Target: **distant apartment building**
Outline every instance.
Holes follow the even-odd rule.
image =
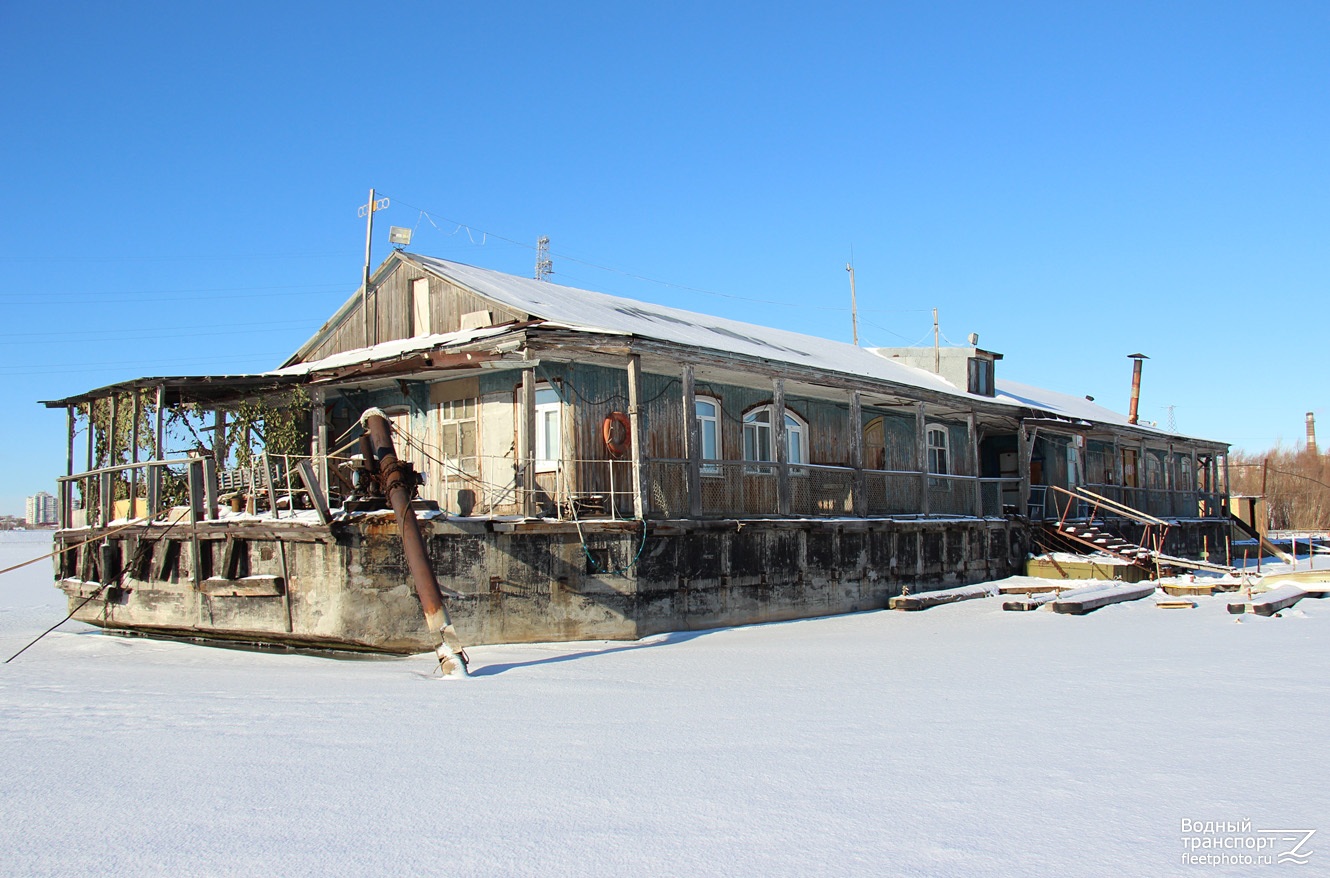
[[[39,526],[57,523],[57,509],[56,498],[49,493],[42,491],[26,499],[25,520],[29,526]]]

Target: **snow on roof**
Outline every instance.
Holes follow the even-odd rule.
[[[457,282],[483,296],[520,311],[576,329],[642,337],[809,367],[819,370],[869,378],[967,397],[971,396],[936,374],[889,360],[851,344],[635,300],[502,273],[435,258],[403,253],[404,257],[435,274]]]
[[[847,343],[508,274],[428,256],[402,252],[394,255],[505,306],[544,320],[546,325],[607,334],[633,336],[802,366],[827,372],[882,381],[975,400],[1043,412],[1057,418],[1127,427],[1163,435],[1173,435],[1145,425],[1129,425],[1126,416],[1079,397],[999,379],[995,381],[997,392],[993,398],[968,393],[937,374]],[[508,331],[511,327],[499,326],[391,341],[277,369],[274,375],[296,375],[361,363],[388,360],[448,345],[463,343]]]
[[[339,353],[317,360],[297,363],[279,368],[267,374],[276,375],[302,375],[324,370],[390,360],[448,345],[464,343],[501,334],[510,330],[510,326],[497,326],[426,335],[382,342],[367,348],[358,348]]]

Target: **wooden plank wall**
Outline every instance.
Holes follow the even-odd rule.
[[[529,315],[486,300],[448,281],[426,273],[417,268],[403,264],[398,266],[373,292],[371,299],[371,314],[377,321],[377,337],[372,339],[373,343],[406,338],[414,334],[411,292],[413,281],[426,276],[429,280],[431,333],[445,333],[460,330],[462,315],[479,311],[490,311],[490,324],[526,319]],[[363,347],[364,334],[358,302],[338,326],[310,352],[305,361],[317,360],[334,354]]]

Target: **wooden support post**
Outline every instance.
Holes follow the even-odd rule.
[[[696,519],[702,515],[700,425],[696,413],[695,384],[694,366],[690,363],[683,366],[681,379],[682,393],[683,434],[685,441],[685,450],[689,516]]]
[[[1026,433],[1024,424],[1018,422],[1017,436],[1018,440],[1018,474],[1020,479],[1018,501],[1018,514],[1024,518],[1029,518],[1029,498],[1031,487],[1031,476],[1030,472],[1032,456],[1032,444]]]
[[[106,526],[114,517],[114,474],[110,472],[101,472],[100,477],[100,488],[99,492],[101,504],[100,517],[102,526]]]
[[[535,516],[535,444],[536,422],[535,391],[536,376],[534,368],[527,368],[522,371],[520,402],[519,452],[521,459],[520,467],[521,487],[520,510],[522,515],[529,518]]]
[[[326,412],[326,397],[324,388],[316,388],[312,394],[312,409],[311,452],[313,459],[313,473],[317,479],[317,489],[306,482],[306,487],[312,497],[315,490],[326,491],[328,484],[328,430]],[[328,509],[328,497],[325,492],[320,499],[314,501],[316,508]]]
[[[977,428],[977,419],[975,414],[972,410],[967,416],[967,424],[969,439],[968,453],[970,474],[974,477],[972,483],[974,487],[973,504],[973,514],[977,517],[983,517],[984,513],[982,484],[979,480],[980,468],[979,442]]]
[[[1115,482],[1118,487],[1118,494],[1115,498],[1112,494],[1109,494],[1110,498],[1122,503],[1127,503],[1125,491],[1124,470],[1122,455],[1119,439],[1115,434],[1113,440],[1113,456],[1114,478]]]
[[[96,400],[90,400],[88,404],[88,425],[86,447],[86,463],[84,472],[87,473],[96,468],[95,445],[96,436],[95,415]],[[91,526],[94,522],[94,514],[96,510],[92,502],[94,482],[90,475],[80,481],[85,515],[85,524]]]
[[[1136,508],[1151,515],[1158,516],[1159,511],[1152,499],[1149,481],[1149,468],[1147,460],[1147,450],[1144,440],[1141,440],[1137,451],[1137,484],[1142,489],[1141,496],[1144,502]]]
[[[630,354],[628,358],[627,376],[628,381],[632,484],[633,509],[635,519],[644,520],[647,515],[646,493],[646,438],[643,428],[643,413],[641,409],[642,391],[641,355]]]
[[[131,463],[136,465],[139,461],[141,440],[140,429],[140,423],[142,415],[142,389],[136,388],[133,393],[132,400],[132,413],[130,449],[131,453]],[[129,507],[128,517],[132,520],[138,517],[138,488],[140,480],[140,473],[137,467],[130,468]]]
[[[264,483],[268,494],[271,515],[275,519],[280,519],[280,515],[277,504],[277,499],[273,484],[271,472],[271,462],[266,449],[261,456],[261,464],[263,468]]]
[[[1178,515],[1176,499],[1176,480],[1174,472],[1176,461],[1173,443],[1169,442],[1166,446],[1164,472],[1163,472],[1165,496],[1167,499],[1166,506],[1169,515],[1174,516]]]
[[[853,391],[850,396],[849,427],[850,451],[850,464],[853,468],[851,495],[853,515],[861,517],[866,516],[867,506],[866,486],[863,465],[863,436],[862,391]]]
[[[297,465],[297,471],[312,502],[318,515],[321,524],[327,525],[332,521],[326,492],[319,481],[313,465],[307,460],[302,460]]]
[[[201,548],[197,533],[197,526],[203,517],[205,470],[206,458],[191,460],[188,467],[188,482],[190,506],[191,541],[191,575],[196,590],[202,582],[201,570]]]
[[[928,453],[926,431],[926,405],[921,401],[916,404],[916,464],[920,474],[919,488],[920,492],[919,513],[925,516],[929,515],[929,494]]]
[[[1192,483],[1188,489],[1192,494],[1192,502],[1198,516],[1207,519],[1211,516],[1209,503],[1201,504],[1201,459],[1196,453],[1196,448],[1192,447]]]
[[[164,446],[165,440],[165,385],[159,385],[156,389],[156,404],[154,434],[154,460],[159,462],[166,459]],[[162,504],[161,489],[163,479],[161,466],[155,466],[151,468],[148,486],[148,515],[155,515],[159,510]]]
[[[284,630],[288,633],[293,632],[290,570],[284,541],[278,537],[277,541],[282,573],[282,597],[284,617]]]
[[[70,481],[60,482],[59,507],[59,525],[61,529],[69,528],[72,523],[72,499],[73,483]],[[74,471],[75,419],[75,406],[67,406],[67,457],[66,476],[72,476]]]
[[[107,450],[107,456],[106,467],[117,465],[117,445],[116,440],[119,423],[118,398],[114,393],[110,398],[109,425],[105,443]],[[115,507],[115,489],[119,476],[118,472],[104,476],[102,483],[105,494],[102,505],[104,514],[103,523],[113,520]]]
[[[215,460],[210,457],[205,457],[202,464],[207,518],[215,520],[219,517],[218,502],[218,483],[217,466]]]
[[[791,515],[792,505],[789,464],[789,446],[785,418],[785,391],[784,378],[773,378],[772,432],[776,460],[777,494],[778,513],[783,516]]]
[[[1220,485],[1219,492],[1221,507],[1220,513],[1221,517],[1227,515],[1229,507],[1229,494],[1230,490],[1229,473],[1228,454],[1224,452],[1223,456],[1222,480]]]

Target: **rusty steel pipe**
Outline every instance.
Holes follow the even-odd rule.
[[[1128,423],[1134,425],[1138,423],[1138,413],[1142,367],[1142,360],[1148,358],[1145,354],[1136,353],[1128,356],[1134,361],[1133,370],[1132,386],[1128,417]]]
[[[447,614],[443,606],[442,594],[426,553],[418,522],[410,505],[414,485],[407,485],[405,475],[413,471],[397,458],[391,432],[391,425],[378,409],[367,410],[362,419],[372,446],[372,452],[380,475],[383,492],[399,523],[405,557],[430,630],[438,633],[448,623]]]
[[[367,435],[373,456],[372,466],[376,466],[381,488],[397,519],[405,558],[430,631],[441,636],[438,651],[440,662],[446,673],[464,667],[454,657],[461,652],[448,612],[444,606],[442,592],[427,555],[417,519],[411,507],[411,500],[415,492],[415,472],[409,463],[398,459],[393,442],[391,425],[380,409],[372,408],[364,412],[361,421],[366,431],[362,436],[362,449]]]

